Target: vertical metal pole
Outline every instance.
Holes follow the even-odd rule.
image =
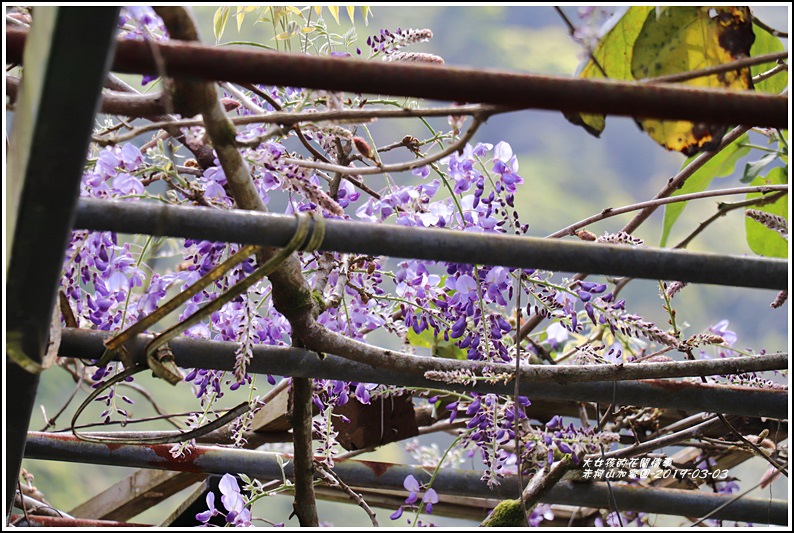
[[[75,214],[81,177],[100,95],[114,49],[119,7],[37,7],[33,11],[33,21],[23,58],[23,74],[9,148],[8,182],[13,185],[7,198],[10,214],[7,252],[5,335],[7,352],[35,367],[40,362],[46,348],[56,289]],[[32,373],[6,357],[5,386],[6,467],[5,496],[7,516],[11,510],[39,379],[37,373]]]

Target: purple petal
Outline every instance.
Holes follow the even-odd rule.
[[[404,488],[410,492],[417,492],[420,490],[420,486],[418,482],[413,475],[408,475],[405,479],[403,484]]]

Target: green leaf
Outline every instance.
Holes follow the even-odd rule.
[[[706,163],[684,182],[683,187],[676,191],[673,196],[698,192],[705,190],[710,184],[713,179],[727,176],[733,173],[738,160],[749,153],[750,148],[742,145],[748,141],[747,135],[745,134],[716,154]],[[665,247],[673,226],[685,208],[687,202],[676,202],[665,206],[663,226],[660,242],[661,247]],[[696,156],[692,156],[684,162],[682,169],[689,165]]]
[[[431,349],[433,345],[434,341],[434,336],[430,330],[426,330],[421,333],[417,334],[412,328],[409,328],[406,337],[407,342],[411,345],[423,348]]]
[[[755,25],[753,27],[756,38],[751,48],[751,56],[753,57],[785,50],[784,46],[780,39],[759,26]],[[767,93],[778,94],[784,90],[788,85],[788,73],[784,70],[765,80],[755,84],[755,90]],[[751,67],[751,74],[755,76],[772,68],[773,64],[764,64]]]
[[[406,339],[410,345],[429,349],[434,356],[450,359],[467,360],[467,351],[456,346],[454,340],[445,340],[442,338],[436,337],[432,331],[428,329],[419,334],[415,333],[413,329],[409,328]]]
[[[226,24],[227,24],[230,12],[230,7],[226,6],[217,9],[214,15],[213,20],[213,30],[216,41],[219,41],[225,29]]]
[[[745,165],[744,174],[740,181],[743,183],[750,183],[757,178],[761,171],[768,165],[777,159],[777,153],[768,153],[760,159],[756,161],[750,162]]]
[[[767,257],[788,258],[788,241],[777,232],[746,216],[745,226],[748,245],[754,253]],[[788,167],[775,167],[765,176],[758,176],[751,185],[764,185],[787,184]],[[788,196],[784,195],[774,203],[752,208],[782,217],[788,220]],[[752,193],[747,195],[747,199],[761,197],[762,193]]]

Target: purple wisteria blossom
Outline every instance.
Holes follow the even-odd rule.
[[[227,524],[237,527],[252,527],[250,510],[246,506],[245,499],[241,493],[238,483],[235,477],[230,474],[224,474],[219,483],[219,489],[222,495],[221,502],[226,512],[219,510],[215,505],[215,500],[216,496],[214,492],[208,493],[206,499],[208,510],[196,514],[196,520],[205,524],[213,517],[220,515],[225,516]]]
[[[420,494],[423,488],[413,475],[408,475],[405,479],[403,485],[405,490],[409,492],[404,505],[402,505],[393,513],[389,516],[392,520],[396,520],[401,517],[405,509],[415,509],[420,506],[419,502],[421,501],[421,505],[426,513],[431,514],[433,505],[439,501],[438,495],[434,489],[430,488],[422,495],[420,501]]]

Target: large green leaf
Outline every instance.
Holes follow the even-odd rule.
[[[778,52],[785,50],[784,46],[779,38],[771,34],[765,29],[755,25],[753,27],[756,38],[751,49],[751,56],[754,57],[766,54]],[[788,72],[784,70],[767,79],[755,84],[755,89],[762,92],[778,94],[788,86]],[[772,68],[771,64],[751,66],[752,75],[755,76]]]
[[[778,159],[778,153],[767,153],[758,160],[746,163],[745,165],[744,174],[740,181],[743,183],[752,183],[767,166]]]
[[[705,190],[715,178],[725,177],[733,174],[737,161],[749,153],[750,148],[743,146],[748,140],[746,133],[716,154],[706,163],[684,182],[684,186],[675,192],[673,196],[699,192]],[[685,208],[688,202],[677,202],[666,205],[660,242],[660,246],[666,246],[671,229]],[[689,165],[696,156],[692,156],[684,162],[682,169]]]
[[[754,253],[767,257],[788,258],[788,242],[777,232],[746,216],[746,232],[748,245]],[[751,185],[766,185],[787,184],[788,167],[775,167],[765,176],[760,176],[753,181]],[[752,208],[788,219],[788,195],[784,195],[774,203]],[[747,194],[748,199],[759,197],[761,193]]]

